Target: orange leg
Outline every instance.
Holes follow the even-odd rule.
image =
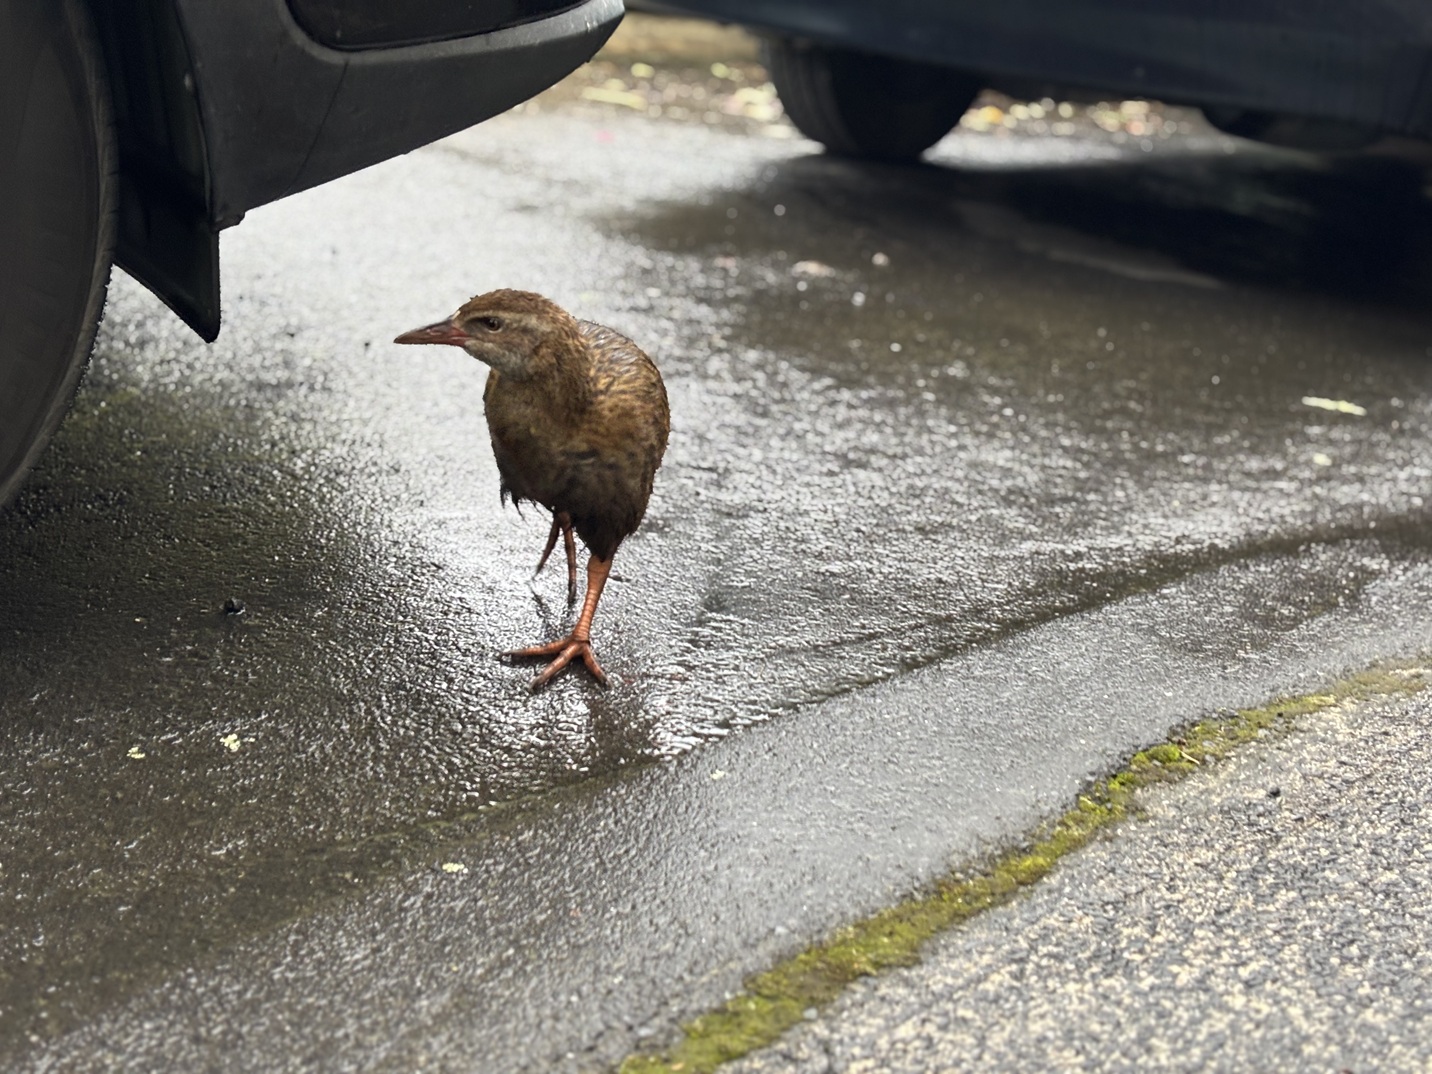
[[[590,556],[587,570],[587,589],[582,608],[575,626],[569,635],[554,642],[506,652],[503,656],[513,658],[534,658],[551,656],[555,658],[531,681],[531,690],[536,691],[546,684],[575,658],[579,657],[600,684],[606,685],[606,675],[595,658],[590,639],[590,628],[604,586],[610,571],[612,560],[603,560]]]
[[[568,598],[567,602],[569,607],[575,603],[577,588],[576,576],[577,572],[575,543],[571,522],[567,521],[563,528],[563,532],[568,574]]]
[[[554,512],[552,526],[542,555],[533,575],[534,580],[540,574],[555,546],[559,531],[563,536],[566,555],[568,579],[568,606],[574,604],[576,597],[576,555],[571,518],[564,512]]]

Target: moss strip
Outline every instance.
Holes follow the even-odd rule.
[[[1204,765],[1221,760],[1250,741],[1289,733],[1298,718],[1356,701],[1416,693],[1427,685],[1422,668],[1410,665],[1379,667],[1340,681],[1323,692],[1282,699],[1260,708],[1246,709],[1204,720],[1133,756],[1122,770],[1093,784],[1064,815],[1037,831],[1027,846],[997,856],[976,874],[952,872],[929,889],[840,930],[832,937],[748,980],[741,993],[682,1027],[684,1037],[664,1054],[630,1056],[620,1065],[620,1074],[708,1074],[721,1064],[769,1044],[804,1019],[808,1011],[829,1005],[854,980],[916,962],[926,941],[988,909],[1007,903],[1026,887],[1044,878],[1063,856],[1087,844],[1093,836],[1137,812],[1134,796],[1142,787],[1179,780]]]

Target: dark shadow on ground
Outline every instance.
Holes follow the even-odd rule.
[[[505,693],[527,702],[523,677],[501,667],[467,632],[477,594],[457,593],[438,568],[385,536],[354,497],[353,461],[328,458],[220,400],[150,385],[141,392],[102,372],[93,376],[36,472],[0,521],[0,906],[0,1057],[32,1035],[57,1035],[148,982],[389,876],[441,859],[453,825],[490,805],[617,771],[651,753],[639,692],[568,691],[557,705],[503,705]]]
[[[1070,164],[952,167],[947,162],[901,167],[816,154],[771,165],[757,183],[707,205],[667,205],[661,212],[640,214],[627,221],[652,245],[683,249],[722,245],[748,255],[786,247],[803,226],[797,214],[773,215],[774,206],[797,203],[818,207],[847,229],[896,235],[924,244],[953,243],[984,230],[969,224],[966,211],[973,205],[998,206],[1025,219],[1153,254],[1222,280],[1306,291],[1422,312],[1432,291],[1432,204],[1422,166],[1403,158],[1370,156],[1328,160],[1291,152],[1249,148],[1239,152],[1188,153],[1165,150],[1128,159]]]

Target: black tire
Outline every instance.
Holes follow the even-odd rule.
[[[790,38],[774,38],[764,41],[765,63],[787,115],[799,130],[834,153],[897,162],[914,160],[953,128],[982,88],[978,79],[953,69]]]
[[[103,308],[115,243],[116,152],[109,92],[100,49],[89,15],[79,0],[5,0],[0,5],[0,506],[9,501],[65,414],[90,353]]]

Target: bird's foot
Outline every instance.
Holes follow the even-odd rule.
[[[520,659],[549,657],[555,657],[530,683],[531,690],[535,692],[543,687],[578,656],[599,684],[607,686],[607,676],[597,661],[589,639],[577,637],[573,634],[549,643],[506,652],[501,655],[509,659]]]

